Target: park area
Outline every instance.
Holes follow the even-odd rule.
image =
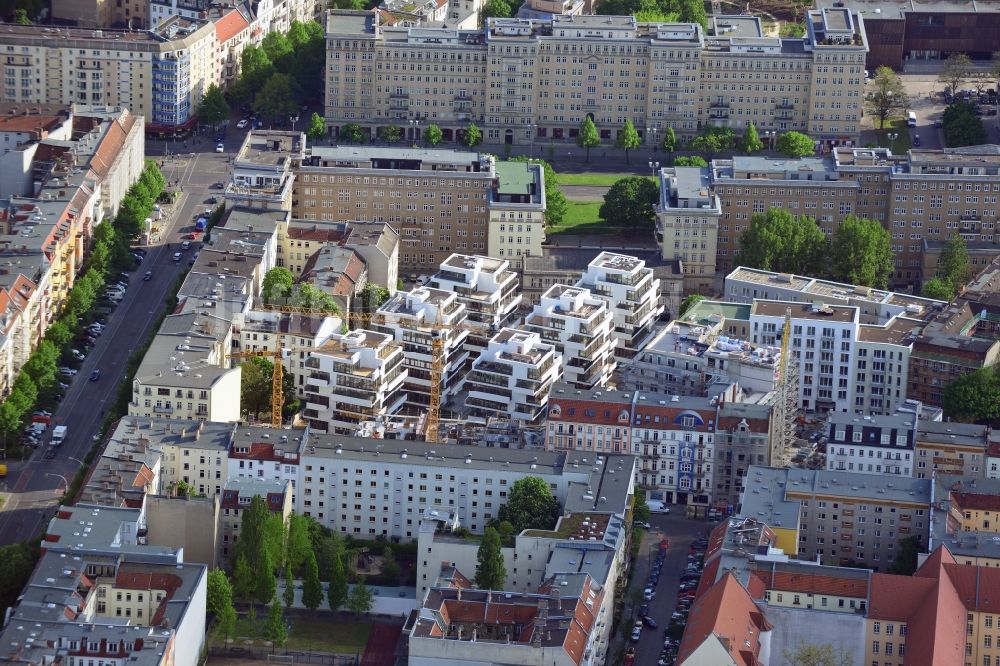
[[[281,649],[285,651],[302,651],[341,654],[357,654],[363,652],[371,629],[371,623],[361,622],[349,614],[332,615],[326,612],[320,617],[289,613],[286,618],[288,628],[288,637]],[[209,645],[214,648],[235,647],[247,649],[271,647],[263,636],[266,618],[260,615],[253,619],[242,614],[237,620],[235,630],[228,642],[216,626],[210,634]]]

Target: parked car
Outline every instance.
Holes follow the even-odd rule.
[[[71,349],[70,353],[74,358],[82,362],[86,357],[82,352],[76,349]]]
[[[634,642],[639,642],[641,635],[641,627],[635,627],[632,631],[631,636],[631,640]]]
[[[912,138],[912,145],[916,147],[922,146],[922,142],[920,137],[919,134],[914,134]]]
[[[181,243],[181,249],[182,251],[186,251],[190,249],[191,245],[190,241],[186,240]]]
[[[650,530],[651,526],[648,522],[640,521],[634,521],[633,523],[633,527],[645,529]]]
[[[657,629],[658,625],[653,617],[647,616],[643,616],[642,621],[645,626],[651,629]]]
[[[138,264],[141,264],[145,256],[137,254],[133,253],[133,256]]]
[[[143,248],[132,248],[132,253],[135,255],[146,256],[147,252],[147,250]]]
[[[178,262],[182,259],[182,254],[179,252],[173,254],[172,259],[174,262]]]
[[[225,188],[224,183],[220,182],[216,182],[211,185],[210,184],[210,189],[216,189],[220,190]]]
[[[221,143],[217,143],[215,151],[217,153],[222,153],[225,151],[225,147],[223,143],[219,142]]]
[[[656,593],[650,588],[648,587],[643,590],[643,600],[648,602],[652,600]]]
[[[63,366],[58,369],[59,374],[68,377],[75,377],[79,372],[75,369]]]
[[[248,123],[248,119],[241,119],[237,124],[238,129],[243,129],[247,127]]]

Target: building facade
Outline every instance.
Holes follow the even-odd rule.
[[[860,417],[852,414],[832,413],[828,419],[829,428],[826,461],[826,470],[847,471],[888,476],[895,475],[914,477],[915,455],[914,451],[917,428],[917,417],[911,414]]]

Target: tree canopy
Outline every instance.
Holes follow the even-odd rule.
[[[274,520],[281,522],[280,516],[272,516],[265,501],[259,495],[255,495],[248,506],[243,510],[240,525],[240,536],[233,549],[233,556],[239,569],[241,559],[245,562],[251,578],[252,589],[244,591],[261,603],[269,602],[274,596],[276,587],[275,568],[277,561],[276,552],[280,553],[283,544],[280,530],[275,534],[274,525],[268,525]]]
[[[368,134],[360,124],[356,123],[347,123],[339,128],[338,137],[341,141],[352,143],[363,143],[367,142]]]
[[[588,114],[580,126],[576,142],[578,146],[586,150],[586,162],[589,162],[590,150],[595,147],[599,146],[601,142],[600,135],[592,119]]]
[[[462,144],[469,148],[474,148],[482,143],[483,139],[482,132],[475,123],[470,123],[462,136]]]
[[[796,666],[860,666],[853,663],[850,653],[843,647],[838,647],[830,643],[815,644],[807,643],[799,643],[795,651],[785,650],[783,656],[785,661]]]
[[[495,522],[509,521],[517,533],[527,529],[553,529],[560,514],[560,507],[558,501],[553,495],[547,483],[541,477],[529,476],[518,480],[511,486],[506,503],[500,506]]]
[[[825,265],[828,246],[826,238],[814,219],[807,216],[794,216],[786,210],[773,208],[764,213],[754,213],[751,222],[740,238],[736,264],[771,271],[815,275],[825,273]]]
[[[642,227],[652,228],[655,222],[655,208],[659,195],[659,187],[650,177],[631,176],[617,180],[604,196],[604,202],[599,210],[600,217],[610,225],[623,228],[630,227],[633,232]]]
[[[919,535],[912,535],[900,539],[896,558],[886,573],[892,574],[909,576],[913,574],[917,568],[918,564],[918,556],[924,549]]]
[[[322,604],[324,595],[315,554],[310,551],[305,562],[305,574],[303,578],[302,593],[302,602],[305,607],[311,610],[316,610]]]
[[[946,143],[948,147],[959,147],[984,144],[988,142],[988,135],[981,119],[976,114],[976,105],[970,102],[959,100],[947,106],[942,115],[943,130]]]
[[[965,81],[969,79],[972,69],[972,64],[969,56],[963,53],[952,53],[944,62],[937,79],[939,83],[945,86],[945,91],[952,96],[956,95],[959,90]]]
[[[805,134],[793,131],[789,131],[779,135],[774,147],[778,152],[789,157],[803,157],[813,155],[815,150],[813,140]]]
[[[891,116],[906,111],[909,106],[909,95],[900,77],[890,68],[886,66],[880,66],[876,70],[869,86],[870,91],[866,96],[865,105],[871,115],[878,120],[879,129],[884,128],[886,120]]]
[[[681,167],[695,167],[706,168],[709,166],[707,161],[703,158],[699,156],[679,156],[674,161],[674,166]]]
[[[939,300],[950,301],[955,297],[955,290],[950,282],[939,277],[935,277],[924,281],[920,294],[925,297]]]
[[[718,127],[709,125],[703,128],[696,137],[691,140],[689,144],[689,149],[710,155],[735,148],[737,142],[737,138],[734,130],[727,127]]]
[[[540,164],[543,168],[544,186],[546,201],[546,210],[544,214],[546,225],[553,226],[561,224],[568,209],[568,202],[559,185],[556,173],[549,163],[543,160],[524,156],[511,157],[509,161],[522,161]]]
[[[629,157],[630,151],[640,147],[642,143],[638,133],[631,120],[627,118],[616,138],[615,145],[618,149],[624,150],[626,155],[626,162],[629,163]]]
[[[1000,375],[992,365],[959,377],[945,388],[943,396],[943,406],[946,416],[957,421],[996,426],[1000,421]]]
[[[199,119],[203,122],[214,125],[227,119],[229,115],[229,108],[222,91],[217,85],[213,83],[207,88],[200,101],[196,112]]]
[[[305,131],[308,137],[313,141],[317,141],[323,138],[326,134],[326,124],[324,118],[314,111],[311,115]]]
[[[843,282],[883,289],[887,287],[889,279],[894,269],[894,254],[891,248],[891,237],[878,221],[848,215],[833,234],[830,251],[830,266],[833,279]]]
[[[674,152],[677,148],[678,144],[676,133],[673,128],[668,126],[664,130],[664,135],[661,144],[663,150],[668,153]]]
[[[335,611],[342,607],[346,602],[348,597],[348,585],[347,578],[343,561],[343,553],[338,541],[334,547],[334,552],[332,553],[330,570],[329,574],[328,597],[328,602],[330,609]]]
[[[443,133],[440,127],[435,124],[429,124],[423,134],[424,141],[430,146],[437,146],[443,139]]]
[[[356,583],[351,590],[347,598],[345,606],[351,612],[359,616],[369,612],[373,606],[374,596],[372,591],[363,580]]]
[[[272,598],[271,602],[262,632],[265,638],[277,646],[283,645],[287,639],[287,630],[282,607],[277,598]]]
[[[683,317],[685,313],[705,298],[702,294],[690,294],[682,300],[679,308],[678,317]]]
[[[379,128],[377,133],[379,140],[390,144],[397,143],[401,140],[403,135],[402,128],[397,125],[387,125]]]
[[[480,25],[484,26],[489,18],[508,18],[512,16],[512,6],[505,0],[487,0],[482,6],[480,10]]]
[[[475,581],[477,588],[485,590],[502,590],[506,574],[503,556],[501,550],[501,540],[498,531],[491,527],[487,527],[485,531],[477,552],[477,565],[475,575]]]
[[[753,154],[758,152],[763,149],[763,143],[760,138],[754,122],[750,122],[747,127],[741,140],[741,148],[744,153]]]

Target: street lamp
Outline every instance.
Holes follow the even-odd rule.
[[[648,165],[652,172],[652,175],[655,177],[660,167],[660,161],[649,161]]]
[[[46,473],[45,476],[48,477],[56,477],[62,480],[65,485],[65,490],[68,491],[69,483],[66,477],[60,474],[54,473]]]
[[[290,115],[289,118],[290,121],[292,126],[292,130],[294,133],[295,128],[295,124],[299,121],[299,117],[296,113],[296,115]]]
[[[897,132],[891,132],[886,134],[890,144],[889,147],[891,149],[895,140],[898,139],[899,135]]]
[[[411,119],[408,121],[411,128],[410,133],[412,142],[416,142],[418,138],[418,133],[419,129],[420,121],[419,119]]]
[[[656,141],[656,135],[658,131],[658,127],[647,127],[647,136],[652,144],[653,146],[654,152],[656,152],[658,148],[658,145]]]
[[[67,459],[74,462],[78,463],[81,466],[87,466],[87,464],[83,461],[79,459],[72,456],[67,456]]]

